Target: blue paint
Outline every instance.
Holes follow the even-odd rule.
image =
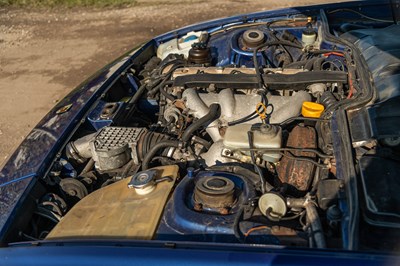
[[[138,103],[138,109],[142,111],[144,113],[151,118],[154,118],[153,115],[159,112],[159,106],[157,101],[156,100],[148,99],[140,99]]]
[[[219,242],[237,242],[233,228],[234,221],[239,212],[239,208],[247,203],[249,199],[255,198],[256,194],[254,188],[250,180],[246,181],[244,177],[224,172],[205,171],[201,171],[191,178],[183,178],[175,189],[171,198],[165,208],[164,214],[157,233],[157,239],[170,240],[202,241]],[[213,211],[204,210],[200,212],[194,210],[193,194],[195,185],[198,180],[207,176],[221,176],[229,179],[234,182],[236,189],[241,192],[236,204],[232,208],[228,215],[222,215]]]
[[[97,105],[91,112],[88,116],[88,120],[93,127],[96,131],[106,126],[110,126],[114,121],[114,119],[118,113],[125,105],[123,102],[119,102],[115,103],[118,106],[116,110],[112,115],[107,118],[102,118],[101,115],[102,112],[107,103],[104,101],[100,101]]]
[[[387,265],[399,265],[400,261],[397,257],[389,255],[381,255],[372,253],[342,252],[337,251],[331,252],[316,250],[292,249],[288,247],[280,247],[256,245],[241,245],[227,244],[221,245],[210,243],[205,244],[199,243],[183,243],[169,244],[158,241],[147,242],[143,241],[119,241],[63,242],[59,241],[48,244],[44,243],[38,246],[25,246],[21,245],[14,247],[0,249],[0,265],[6,265],[10,266],[17,265],[39,265],[43,266],[56,264],[60,265],[116,265],[120,266],[129,265],[150,265],[159,266],[173,265],[177,266],[190,265],[229,265],[233,266],[240,265],[294,265],[325,266],[350,265],[354,266]]]
[[[194,176],[195,169],[192,167],[188,167],[187,170],[187,177],[189,178],[193,178]]]
[[[104,68],[74,90],[51,110],[32,131],[9,159],[0,173],[0,238],[3,238],[5,233],[14,220],[16,213],[37,181],[37,177],[41,177],[46,173],[54,158],[83,118],[91,112],[94,105],[109,86],[131,63],[133,59],[147,47],[167,41],[192,31],[207,30],[211,32],[225,27],[229,24],[241,24],[249,21],[266,20],[279,16],[284,17],[300,13],[317,15],[320,9],[350,8],[358,5],[366,15],[374,16],[374,12],[385,10],[390,17],[389,1],[378,1],[325,5],[310,7],[302,7],[255,13],[201,23],[173,31],[157,37],[139,49],[131,51]],[[85,244],[81,243],[72,245],[61,243],[57,246],[0,248],[0,265],[30,265],[34,264],[51,265],[55,263],[70,265],[129,265],[135,264],[170,265],[210,265],[228,263],[232,265],[247,264],[286,265],[339,265],[343,264],[360,265],[374,265],[378,264],[399,265],[400,261],[394,257],[352,252],[347,253],[342,251],[322,252],[306,250],[274,249],[253,250],[248,246],[239,246],[235,249],[230,249],[229,243],[217,248],[215,244],[209,243],[204,244],[203,249],[197,249],[202,243],[192,244],[191,248],[181,245],[182,249],[167,249],[159,247],[152,247],[146,242],[141,242],[135,246],[120,243],[113,245],[103,241],[94,241]],[[197,176],[187,179],[178,186],[176,194],[168,204],[159,234],[166,232],[178,237],[178,232],[165,227],[166,222],[180,229],[197,232],[202,240],[207,240],[203,232],[221,233],[222,237],[232,237],[232,230],[225,226],[219,227],[215,222],[205,229],[203,221],[190,208],[190,201],[183,196],[184,191],[193,188],[193,181]],[[249,54],[234,49],[241,59],[237,59],[231,54],[224,58],[222,45],[215,43],[221,59],[220,66],[233,63],[246,64],[250,62]],[[354,19],[354,14],[348,14],[337,18],[333,15],[329,15],[330,24],[340,24],[350,17]],[[69,104],[73,105],[68,112],[57,115],[55,111]],[[344,200],[340,206],[345,213],[349,211]],[[346,224],[342,229],[345,241],[348,238]],[[155,102],[145,102],[145,107],[154,108]],[[229,217],[219,218],[231,223],[233,215]],[[183,201],[187,203],[174,206],[174,201]],[[185,217],[188,212],[193,220],[188,221]],[[323,47],[331,48],[329,43],[324,43]],[[240,185],[238,176],[235,184]],[[248,196],[252,192],[247,188]],[[174,212],[177,216],[172,216],[170,212]]]
[[[341,227],[342,243],[344,249],[349,249],[351,245],[351,241],[350,240],[352,237],[350,233],[352,229],[349,227],[350,213],[346,195],[340,195],[342,196],[338,201],[340,209],[342,213]],[[341,147],[343,144],[341,140],[340,134],[339,127],[336,114],[332,117],[331,129],[332,135],[333,147]],[[341,159],[338,159],[336,167],[337,167],[336,177],[346,183],[345,177],[345,173],[343,171],[343,167],[345,167]],[[335,158],[341,158],[341,151],[338,149],[334,149]],[[346,184],[347,186],[351,184]]]
[[[131,85],[131,86],[133,89],[132,93],[129,93],[132,95],[137,91],[139,87],[137,82],[134,76],[130,73],[129,73],[125,76],[127,76],[128,80]]]

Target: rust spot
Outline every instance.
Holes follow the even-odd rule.
[[[303,196],[307,191],[312,181],[315,170],[315,166],[310,162],[302,161],[286,157],[284,156],[277,167],[279,178],[282,183],[289,185],[288,190],[289,193],[295,196]],[[315,129],[310,127],[296,126],[291,132],[287,141],[286,147],[295,148],[317,148],[317,142]],[[285,152],[286,154],[316,159],[316,155],[312,152],[295,151],[291,152]]]
[[[297,234],[295,230],[287,227],[279,226],[272,226],[271,229],[271,234],[277,236],[284,236],[282,235],[289,236],[296,236]]]
[[[333,159],[330,161],[331,165],[330,171],[332,174],[332,175],[336,176],[336,163],[335,159]]]
[[[195,203],[194,206],[194,210],[198,211],[202,211],[202,205],[199,203]]]
[[[229,210],[226,208],[220,208],[219,211],[221,215],[225,215],[229,214]]]
[[[182,100],[176,100],[174,103],[174,104],[177,108],[181,110],[185,110],[186,109],[185,102]]]
[[[308,245],[308,241],[306,239],[302,238],[298,235],[294,229],[289,228],[281,226],[272,226],[271,229],[271,235],[273,235],[279,240],[280,244],[290,246],[292,245],[297,246],[306,246]]]
[[[219,130],[220,135],[221,135],[223,138],[226,132],[226,129],[228,128],[224,127],[220,127]]]
[[[62,114],[68,111],[69,111],[72,106],[72,104],[68,104],[68,105],[62,107],[56,111],[56,114]]]

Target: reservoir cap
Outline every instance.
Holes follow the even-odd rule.
[[[304,117],[319,118],[324,110],[324,106],[320,104],[312,102],[303,102],[302,107],[302,112],[301,112]]]

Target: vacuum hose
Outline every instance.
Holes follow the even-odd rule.
[[[220,110],[220,108],[218,104],[211,104],[210,107],[209,112],[205,115],[196,121],[191,124],[184,132],[182,135],[182,141],[185,143],[189,141],[192,137],[193,133],[200,128],[209,124],[215,120],[220,116],[219,108]]]

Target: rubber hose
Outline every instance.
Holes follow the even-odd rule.
[[[128,104],[132,105],[136,104],[146,90],[146,84],[142,84],[132,97],[128,103]]]
[[[175,140],[165,140],[163,141],[162,141],[153,146],[146,154],[143,159],[142,164],[142,170],[147,170],[148,168],[148,166],[153,157],[157,154],[158,151],[165,148],[172,147],[178,148],[180,146],[180,142]]]
[[[324,63],[325,58],[318,58],[314,61],[313,66],[313,70],[315,71],[319,71],[323,69],[321,69],[322,65],[323,61]]]
[[[323,92],[320,99],[320,103],[325,107],[325,110],[331,109],[335,107],[337,103],[337,100],[332,93],[333,92],[328,91],[324,91],[326,92]]]
[[[319,248],[326,248],[326,244],[322,226],[318,214],[317,210],[314,204],[309,202],[305,204],[307,219],[311,226],[312,231],[313,235],[313,238],[318,249]]]
[[[235,217],[233,225],[234,233],[235,236],[240,243],[244,243],[244,239],[241,232],[240,225],[240,221],[243,217],[244,209],[244,207],[241,207]]]
[[[129,119],[136,109],[134,107],[136,104],[140,99],[146,90],[146,84],[142,84],[129,101],[127,105],[129,106],[129,109],[127,113],[122,120],[123,121]]]
[[[270,221],[275,222],[279,222],[281,221],[281,217],[275,217],[271,215],[272,212],[272,208],[271,207],[267,209],[266,212],[266,216]]]
[[[169,94],[165,89],[161,87],[160,90],[161,93],[164,97],[172,102],[176,99],[174,96]]]
[[[219,105],[217,104],[211,104],[210,107],[209,111],[206,115],[194,122],[186,129],[182,135],[182,140],[184,143],[188,142],[191,138],[194,132],[203,126],[207,125],[217,119],[220,115],[219,109]]]
[[[256,111],[254,111],[248,115],[245,115],[247,116],[241,118],[234,121],[228,122],[228,126],[231,126],[246,122],[254,119],[257,117],[258,117],[258,115]]]
[[[200,144],[205,148],[208,150],[209,150],[212,144],[213,143],[209,142],[206,140],[197,136],[194,136],[193,139],[194,142]]]
[[[313,69],[314,62],[319,58],[316,57],[314,57],[312,58],[306,62],[306,65],[305,63],[304,68],[310,71]]]

